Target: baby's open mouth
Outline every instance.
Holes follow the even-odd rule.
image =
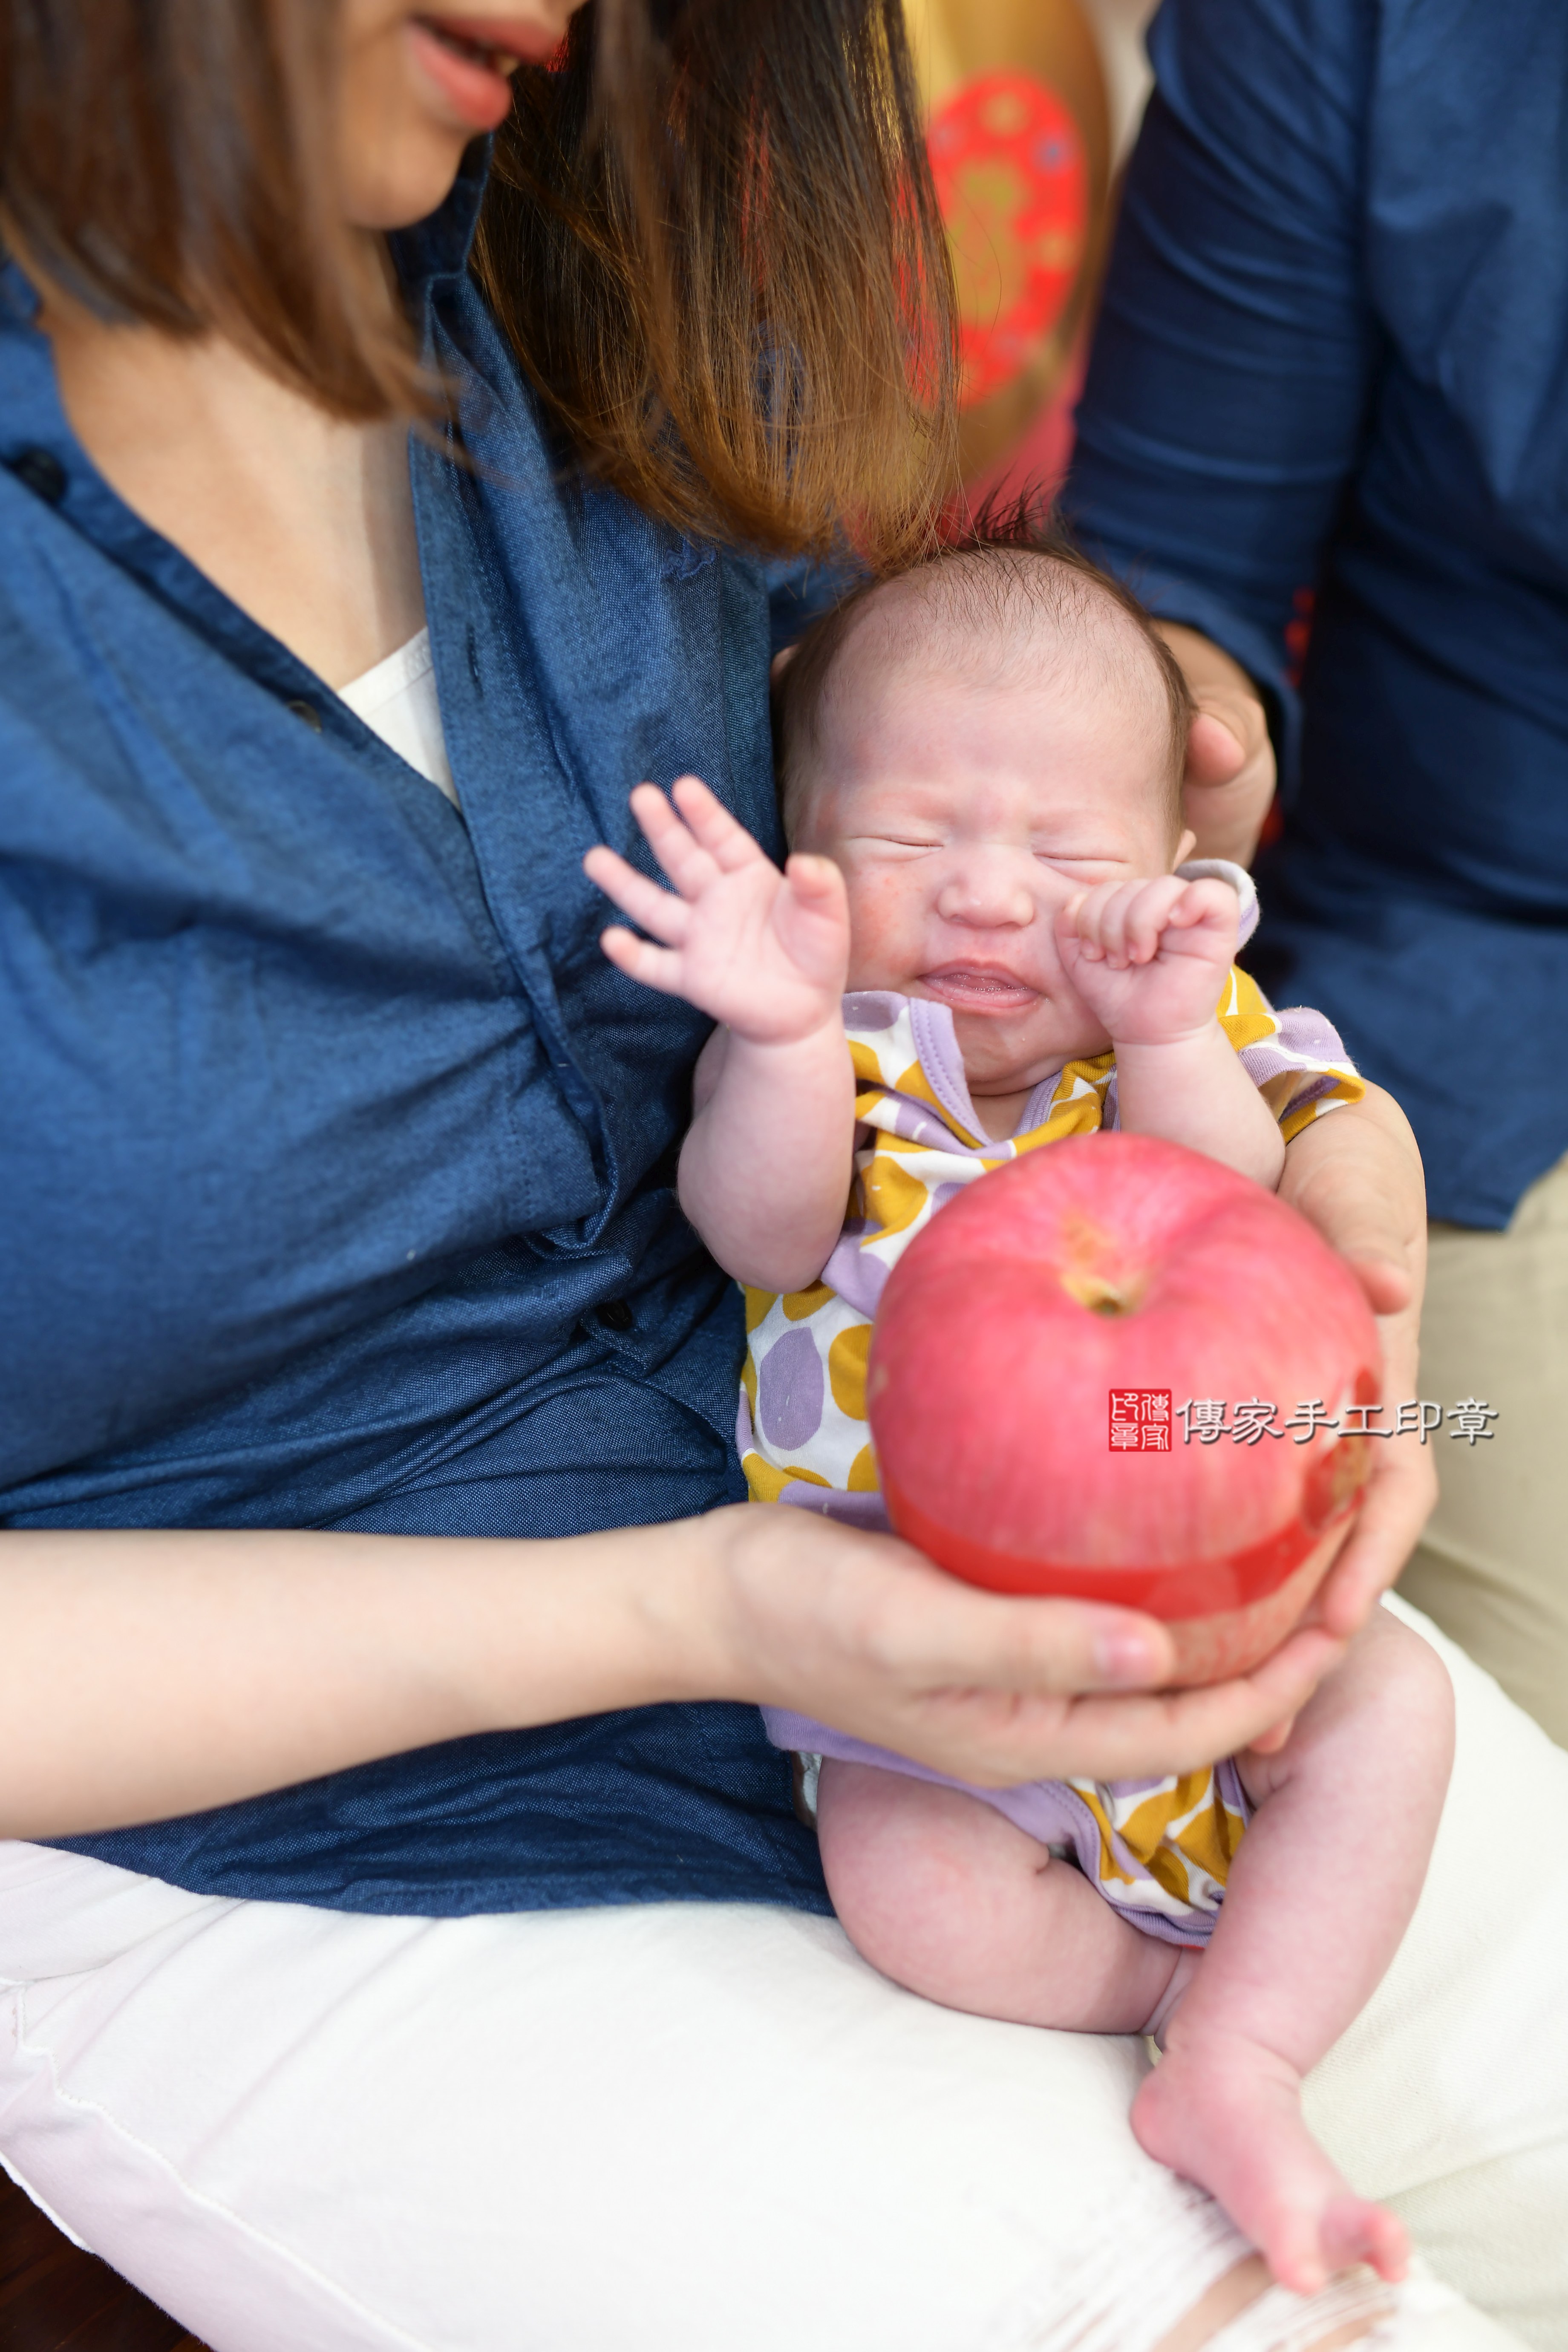
[[[959,1010],[984,1012],[1016,1012],[1028,1009],[1039,1001],[1040,992],[1007,971],[987,967],[951,966],[921,976],[932,995]]]

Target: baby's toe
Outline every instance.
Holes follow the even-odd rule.
[[[1347,2195],[1334,2199],[1324,2210],[1321,2236],[1323,2258],[1331,2273],[1363,2263],[1390,2283],[1401,2281],[1407,2272],[1410,2250],[1407,2233],[1399,2220],[1384,2208]]]

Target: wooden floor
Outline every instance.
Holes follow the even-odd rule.
[[[139,2294],[105,2263],[74,2247],[12,2182],[0,2171],[0,2352],[204,2352],[183,2327]]]

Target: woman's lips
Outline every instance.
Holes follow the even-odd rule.
[[[952,966],[921,974],[922,982],[933,996],[955,1008],[968,1012],[1001,1013],[1026,1011],[1040,1002],[1040,992],[1014,975],[993,968]]]
[[[512,95],[509,77],[522,59],[542,60],[558,45],[547,27],[523,21],[429,14],[411,21],[409,31],[420,66],[461,121],[479,132],[496,130],[510,110]]]

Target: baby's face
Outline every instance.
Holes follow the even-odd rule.
[[[1172,827],[1166,725],[1152,675],[1148,695],[1110,692],[1099,666],[1001,682],[967,666],[878,660],[878,646],[857,635],[842,650],[831,696],[820,712],[816,754],[795,826],[794,847],[832,858],[847,878],[851,925],[850,989],[887,990],[949,1003],[973,1094],[1005,1095],[1028,1089],[1075,1056],[1105,1051],[1110,1039],[1067,979],[1055,940],[1056,916],[1076,895],[1103,881],[1166,873],[1188,852]]]

